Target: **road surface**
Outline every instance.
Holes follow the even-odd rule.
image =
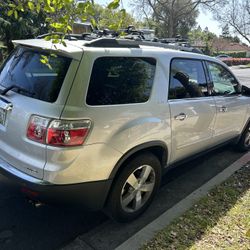
[[[241,68],[238,66],[232,66],[231,69],[233,72],[237,77],[240,80],[241,84],[248,86],[249,88],[250,86],[250,68]]]

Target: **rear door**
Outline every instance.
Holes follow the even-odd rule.
[[[171,114],[172,144],[172,149],[171,160],[172,162],[176,161],[203,150],[211,146],[211,142],[214,131],[215,116],[216,114],[215,103],[213,97],[209,96],[209,90],[207,85],[207,81],[205,76],[203,64],[201,60],[187,59],[181,59],[177,58],[172,60],[171,65],[171,71],[169,93],[168,95]]]
[[[208,71],[209,69],[210,80],[213,86],[212,94],[215,100],[217,117],[216,115],[215,129],[214,140],[218,143],[223,142],[232,138],[240,134],[246,120],[246,117],[248,105],[248,99],[241,95],[237,91],[239,83],[230,71],[222,65],[218,63],[209,61],[207,63]]]
[[[0,96],[0,166],[4,164],[8,164],[16,168],[21,171],[37,178],[43,179],[43,170],[46,160],[46,145],[27,139],[27,129],[31,115],[38,115],[44,117],[59,118],[63,108],[64,101],[58,97],[67,72],[72,59],[60,56],[50,58],[49,66],[40,62],[41,56],[47,53],[24,47],[18,47],[9,57],[0,69],[0,89],[2,94]],[[38,136],[40,132],[38,129],[36,132]]]

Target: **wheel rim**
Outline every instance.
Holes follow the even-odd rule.
[[[245,140],[244,143],[246,147],[250,147],[250,126],[247,131],[245,136]]]
[[[121,204],[123,210],[130,213],[138,211],[141,207],[143,207],[150,197],[154,189],[155,185],[155,171],[151,166],[147,165],[143,165],[134,170],[134,171],[127,179],[124,185],[123,186],[120,198]]]

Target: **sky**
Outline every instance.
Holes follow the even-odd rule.
[[[219,27],[219,23],[213,20],[212,15],[207,11],[205,12],[201,10],[197,20],[197,25],[200,25],[202,29],[208,27],[209,31],[215,33],[216,35],[220,35],[221,33],[221,28]],[[131,2],[131,0],[130,1],[126,0],[122,0],[123,6],[127,11],[127,12],[131,13],[132,10],[131,9],[129,5],[129,2]],[[95,3],[103,5],[105,5],[111,1],[109,0],[95,0]]]
[[[221,29],[218,22],[213,20],[212,14],[206,11],[207,12],[200,11],[200,13],[197,20],[197,24],[201,26],[202,29],[206,28],[207,26],[209,31],[214,33],[219,36],[220,34],[221,36]]]

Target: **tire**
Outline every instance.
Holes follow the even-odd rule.
[[[110,217],[116,221],[121,222],[126,222],[131,221],[135,219],[145,211],[152,201],[160,185],[161,177],[161,165],[157,157],[150,153],[144,153],[136,156],[127,163],[116,179],[112,188],[108,199],[106,208],[106,212]]]
[[[250,122],[245,129],[237,145],[237,147],[239,150],[245,152],[243,151],[248,151],[250,148]]]

